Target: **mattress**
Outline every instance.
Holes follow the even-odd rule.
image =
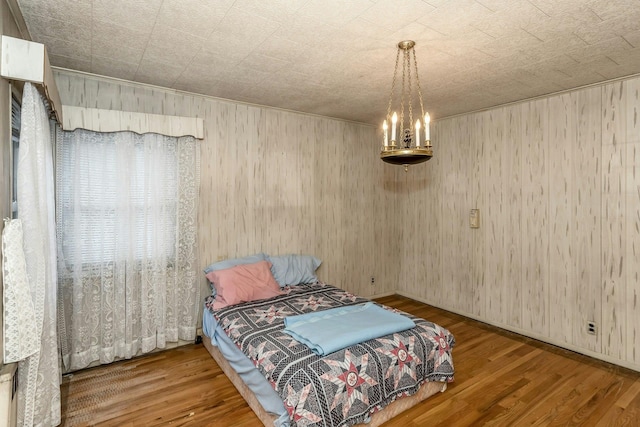
[[[324,356],[314,355],[310,349],[283,332],[284,317],[369,301],[337,288],[321,283],[286,288],[286,294],[272,299],[240,304],[215,311],[213,317],[208,309],[204,319],[205,333],[212,338],[204,343],[217,361],[223,351],[230,352],[234,348],[242,350],[242,357],[237,354],[226,354],[221,367],[231,372],[226,372],[265,425],[273,425],[272,420],[277,418],[276,425],[287,425],[280,407],[272,399],[274,395],[254,386],[249,387],[254,379],[243,379],[238,383],[232,378],[253,375],[247,360],[277,395],[292,425],[324,425],[347,426],[374,420],[382,422],[434,393],[445,389],[447,382],[453,381],[453,367],[451,349],[455,342],[453,336],[444,328],[406,313],[415,323],[415,328],[365,341]],[[276,417],[266,416],[266,412],[274,412]],[[210,299],[207,306],[212,307]]]

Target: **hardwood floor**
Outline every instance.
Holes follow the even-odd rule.
[[[377,301],[438,323],[454,333],[457,343],[453,350],[456,378],[446,392],[437,395],[401,414],[383,425],[390,427],[441,426],[508,426],[535,425],[640,426],[640,373],[615,366],[508,332],[399,296],[390,296]],[[62,388],[63,426],[260,426],[259,421],[202,345],[190,345],[140,358],[86,370],[64,377]]]

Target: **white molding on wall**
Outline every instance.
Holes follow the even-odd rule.
[[[556,96],[574,92],[590,88],[601,87],[608,84],[640,77],[640,73],[635,73],[627,75],[587,84],[580,86],[561,90],[544,94],[495,105],[466,112],[431,119],[431,123],[434,123],[439,120],[445,120],[492,110],[503,107],[507,107],[530,102],[536,100],[547,99]]]
[[[86,78],[95,81],[101,81],[119,85],[125,85],[134,88],[146,88],[172,95],[180,97],[187,96],[227,103],[236,106],[241,105],[251,107],[262,108],[275,111],[279,111],[291,113],[299,115],[334,120],[340,122],[355,124],[375,128],[379,127],[378,125],[322,115],[301,111],[254,103],[209,95],[145,83],[132,81],[119,78],[101,75],[88,72],[65,68],[56,66],[51,66],[54,71],[72,75],[76,75],[80,78]],[[379,130],[380,136],[382,133],[381,126]]]

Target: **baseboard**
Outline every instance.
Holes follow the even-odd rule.
[[[370,296],[365,297],[369,299],[374,299],[381,298],[389,296],[394,295],[397,293],[395,292],[386,292],[388,293],[383,293],[377,294]]]
[[[596,359],[635,371],[640,372],[640,365],[634,363],[619,359],[576,346],[565,342],[561,342],[540,334],[519,328],[497,322],[489,321],[471,313],[464,312],[441,304],[436,304],[426,299],[407,292],[396,291],[395,294],[421,302],[428,305],[460,315],[501,329],[508,331],[571,351]]]
[[[140,351],[131,357],[129,358],[115,357],[113,361],[109,363],[104,364],[99,361],[100,360],[91,362],[88,366],[82,368],[71,370],[63,370],[62,374],[65,375],[73,374],[75,372],[99,366],[104,366],[121,361],[133,359],[168,350],[174,349],[183,346],[190,345],[194,344],[195,340],[187,341],[180,339],[176,342],[166,342],[165,348],[155,348],[147,353],[143,353]],[[196,336],[201,335],[202,330],[200,328]]]

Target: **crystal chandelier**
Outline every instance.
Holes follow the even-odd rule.
[[[417,63],[414,46],[416,42],[409,40],[398,42],[396,61],[386,117],[383,123],[383,143],[380,156],[384,162],[397,165],[404,165],[406,172],[409,165],[421,163],[430,159],[433,155],[430,137],[430,115],[424,112],[423,102],[418,73]],[[392,107],[401,52],[403,57],[402,62],[402,82],[399,107],[400,115],[398,116],[397,110],[392,111]],[[411,59],[412,55],[415,80],[421,114],[414,123],[413,108],[413,81]],[[425,133],[422,141],[421,131]]]

